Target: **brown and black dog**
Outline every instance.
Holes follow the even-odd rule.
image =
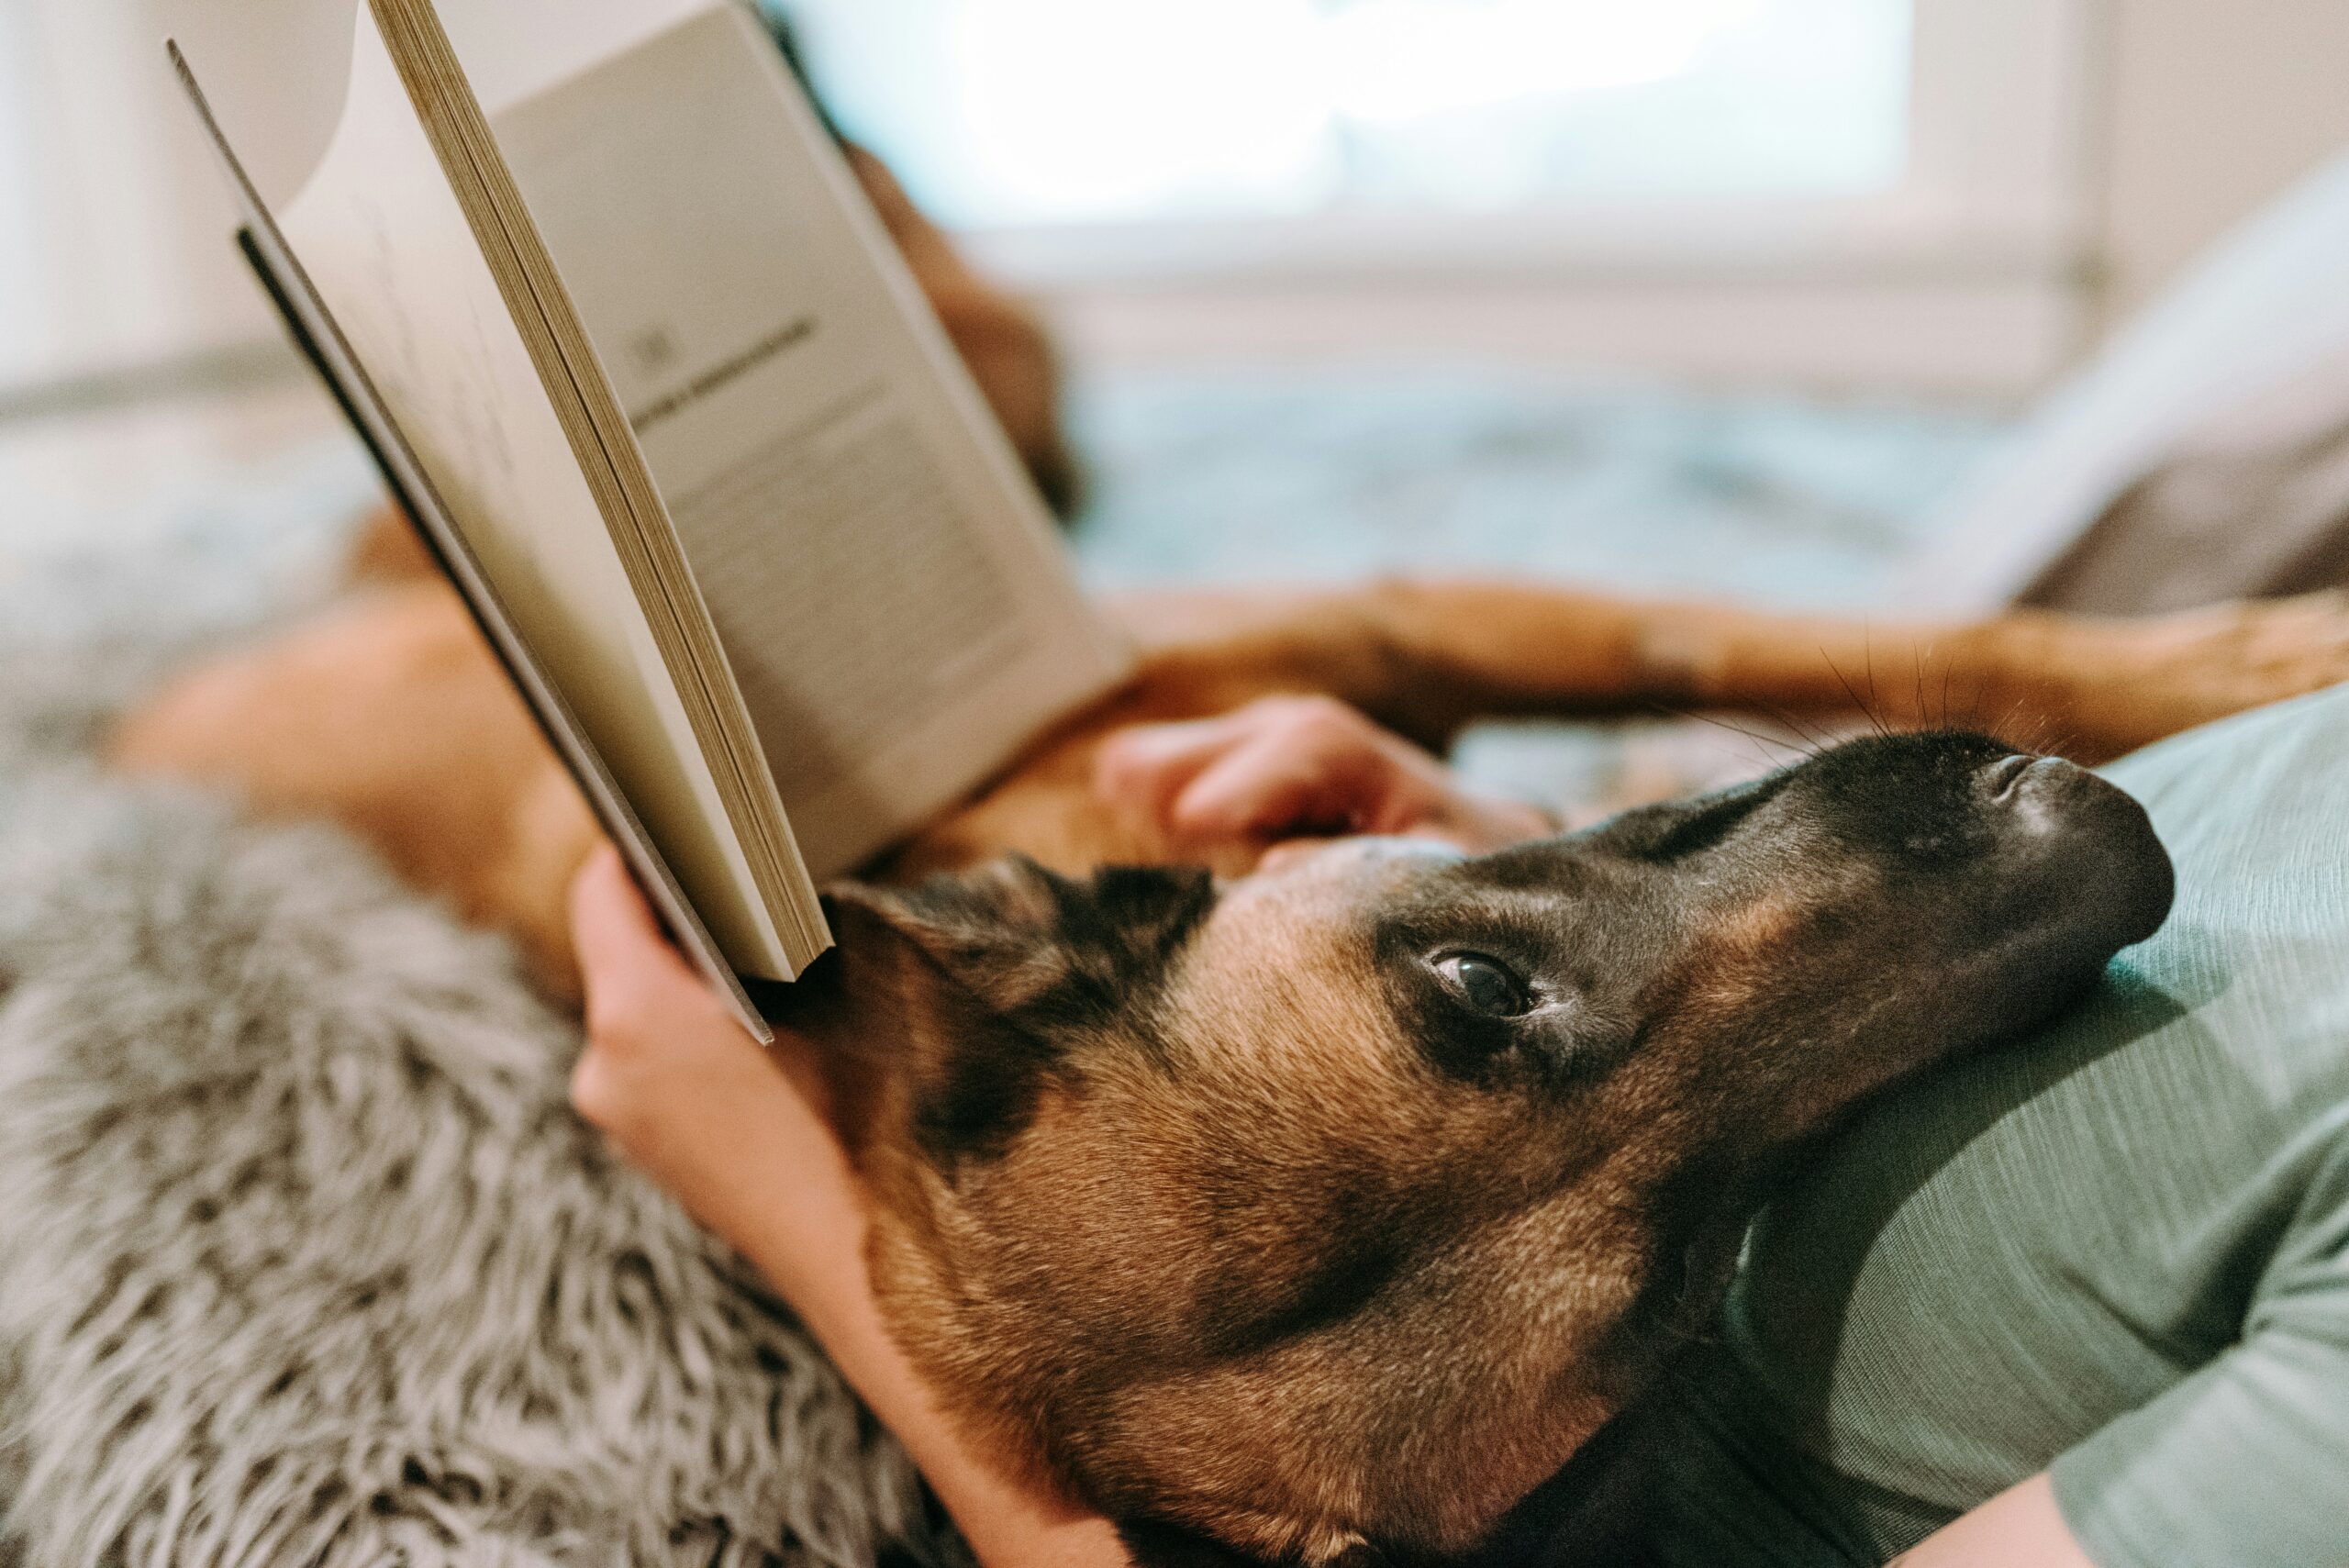
[[[1900,1074],[2032,1026],[2089,984],[2118,949],[2152,934],[2170,906],[2171,868],[2142,810],[2095,775],[1969,734],[1940,732],[1856,740],[1758,784],[1473,860],[1395,840],[1353,840],[1219,888],[1200,870],[1121,867],[1070,881],[1019,861],[901,893],[847,887],[832,895],[841,956],[791,990],[779,1016],[812,1035],[877,1214],[873,1267],[896,1332],[954,1409],[1119,1522],[1144,1563],[1425,1562],[1466,1551],[1630,1403],[1715,1307],[1773,1160]]]
[[[2101,761],[2204,721],[2349,678],[2349,598],[2332,594],[2140,619],[2088,619],[2025,612],[1969,623],[1871,622],[1492,583],[1397,580],[1320,591],[1204,590],[1132,597],[1106,606],[1138,648],[1139,670],[1127,686],[1041,738],[1000,775],[866,872],[896,884],[1019,851],[1067,874],[1110,863],[1204,863],[1227,875],[1252,869],[1260,845],[1177,843],[1104,802],[1094,784],[1102,741],[1129,723],[1207,717],[1270,700],[1303,728],[1329,722],[1332,698],[1436,751],[1478,717],[1717,708],[1830,725],[1857,717],[1864,670],[1890,672],[1866,706],[1886,728],[1907,730],[1954,717],[2002,729],[2082,762]],[[397,520],[387,517],[361,549],[368,575],[312,623],[184,673],[129,717],[114,747],[124,767],[223,784],[268,816],[334,818],[355,829],[410,882],[447,897],[466,919],[514,934],[551,991],[576,995],[564,891],[600,830],[469,619]]]
[[[1325,722],[1334,695],[1431,743],[1476,715],[1746,702],[1807,714],[1849,708],[1844,672],[1869,655],[1914,673],[1881,694],[1887,723],[1918,722],[1943,686],[2095,756],[2349,673],[2349,608],[2329,597],[2130,623],[2019,616],[1964,626],[1894,628],[1497,585],[1394,584],[1317,595],[1195,595],[1126,606],[1146,657],[1132,685],[1047,737],[994,784],[831,897],[839,952],[774,1000],[780,1017],[819,1042],[844,1136],[875,1199],[874,1269],[885,1312],[926,1373],[1010,1455],[1124,1523],[1138,1556],[1155,1563],[1440,1560],[1470,1548],[1618,1411],[1712,1306],[1772,1159],[1893,1077],[2042,1018],[2163,917],[2170,873],[2140,810],[2088,773],[1963,732],[1898,733],[1852,743],[1728,795],[1637,810],[1592,830],[1470,861],[1357,840],[1252,875],[1247,845],[1210,870],[1108,810],[1091,787],[1099,744],[1124,721],[1216,714],[1269,695],[1300,727]],[[574,983],[562,896],[596,828],[449,592],[413,583],[367,588],[307,628],[184,675],[128,720],[116,750],[125,766],[229,784],[264,811],[339,818],[471,918],[516,933],[559,991]]]

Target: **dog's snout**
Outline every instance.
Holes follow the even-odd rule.
[[[2017,752],[1987,766],[1977,779],[1978,786],[1992,804],[2005,804],[2011,800],[2026,773],[2041,763],[2051,760]]]
[[[2076,765],[2057,757],[2016,753],[1987,765],[1977,776],[1976,787],[1987,805],[2016,811],[2027,826],[2045,827],[2047,813],[2068,798],[2095,791],[2099,781]]]
[[[2061,885],[2085,921],[2121,946],[2143,939],[2162,924],[2174,895],[2173,868],[2142,806],[2094,773],[2059,758],[2018,753],[1990,762],[1976,775],[1976,796],[1997,822],[2001,851],[1994,862],[2018,892]]]
[[[2133,839],[2145,816],[2134,801],[2091,773],[2060,758],[2019,752],[1985,766],[1976,775],[1974,787],[1977,802],[1992,815],[2001,831],[2009,837],[2018,832],[2030,840],[2048,835],[2063,840]]]

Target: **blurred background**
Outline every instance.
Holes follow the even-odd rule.
[[[2214,240],[2349,142],[2349,7],[2335,0],[777,0],[837,120],[883,156],[985,272],[1042,306],[1077,373],[1074,421],[1097,469],[1096,571],[1106,578],[1405,561],[1469,512],[1472,558],[1555,535],[1571,499],[1669,528],[1675,505],[1748,517],[1795,505],[1819,528],[1898,532],[1997,449],[2012,416],[2091,355]],[[0,0],[0,508],[55,517],[99,515],[200,471],[247,472],[334,441],[332,416],[285,349],[228,248],[226,202],[161,67],[160,40],[187,7],[261,0]],[[1656,534],[1591,529],[1591,547],[1540,562],[1664,582],[1708,580],[1663,558]],[[1242,549],[1270,508],[1348,514],[1275,562]],[[1879,580],[1822,545],[1797,591],[1861,594]],[[1158,534],[1221,528],[1229,550],[1174,546]],[[1210,483],[1198,457],[1239,453]],[[1380,528],[1405,543],[1359,549]]]

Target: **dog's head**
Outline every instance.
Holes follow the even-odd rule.
[[[1394,840],[1335,842],[1223,887],[1183,870],[1111,870],[1075,883],[1017,862],[900,894],[850,888],[837,895],[837,995],[858,1022],[837,1087],[843,1126],[877,1195],[875,1278],[899,1335],[950,1400],[1119,1520],[1142,1556],[1166,1562],[1408,1560],[1465,1549],[1633,1396],[1668,1348],[1714,1307],[1766,1162],[1903,1073],[2038,1022],[2084,989],[2119,948],[2150,935],[2168,909],[2172,873],[2141,808],[2088,773],[1967,734],[1861,740],[1726,795],[1633,812],[1590,831],[1470,860]]]

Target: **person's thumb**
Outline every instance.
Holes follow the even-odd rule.
[[[572,926],[592,1024],[637,1016],[663,995],[674,995],[680,988],[699,994],[702,983],[671,944],[617,850],[607,842],[597,847],[577,874],[571,892]]]

